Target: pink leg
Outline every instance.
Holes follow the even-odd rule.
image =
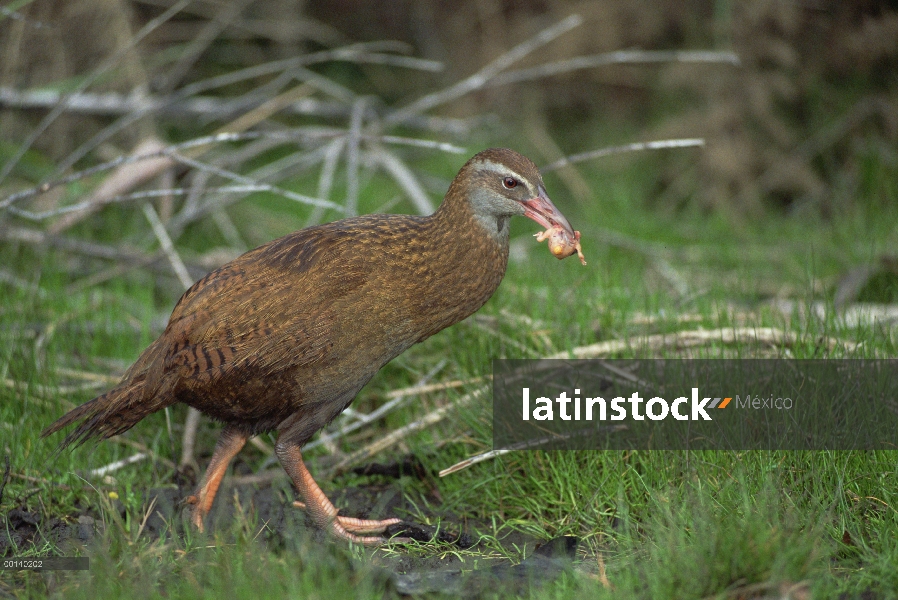
[[[194,505],[191,520],[201,533],[204,529],[203,520],[210,510],[223,477],[231,460],[237,455],[246,443],[247,437],[236,430],[226,427],[222,432],[202,481],[194,495],[187,498],[187,502]]]
[[[299,447],[294,445],[282,445],[278,444],[277,453],[285,470],[291,478],[297,490],[305,502],[294,502],[295,506],[306,509],[318,526],[330,532],[335,536],[359,544],[373,546],[384,544],[387,540],[380,537],[363,537],[354,534],[382,533],[388,526],[399,523],[401,519],[368,520],[339,516],[337,510],[318,485],[304,464]],[[408,541],[403,539],[394,541],[403,542]]]

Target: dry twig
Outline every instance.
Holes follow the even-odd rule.
[[[727,344],[752,342],[773,344],[779,346],[791,346],[797,344],[801,338],[795,333],[773,328],[722,328],[724,329],[683,331],[670,334],[659,334],[624,340],[611,340],[597,344],[579,347],[546,357],[546,359],[593,359],[636,348],[655,351],[667,347],[685,348],[703,345],[709,342],[718,342]],[[510,448],[491,450],[468,458],[440,471],[438,476],[442,477],[462,470],[480,462],[490,460],[514,451],[540,446],[556,438],[546,438],[520,443]],[[852,350],[858,345],[847,341],[828,337],[819,339],[817,343],[824,343],[831,348],[839,346]],[[604,366],[624,378],[633,379],[632,375],[609,364]],[[641,385],[647,387],[645,382],[634,380]]]
[[[689,139],[677,139],[659,140],[647,142],[639,142],[600,149],[568,156],[541,168],[540,172],[549,172],[576,163],[620,153],[659,149],[693,147],[700,147],[705,145],[705,140],[701,138],[693,138]]]
[[[150,458],[153,462],[158,463],[169,469],[176,470],[177,466],[170,460],[159,455],[144,444],[125,436],[120,435],[116,435],[109,438],[109,441],[136,449],[140,453],[145,455]]]
[[[736,53],[724,51],[659,51],[623,50],[588,56],[581,56],[535,67],[511,71],[498,75],[486,84],[490,87],[540,79],[577,70],[590,69],[615,64],[639,64],[675,62],[725,63],[735,66],[740,66],[740,61]]]
[[[785,347],[794,346],[803,339],[796,333],[769,327],[737,327],[708,330],[701,329],[664,334],[657,334],[627,339],[612,340],[575,348],[546,357],[550,359],[562,359],[567,358],[582,359],[602,357],[632,349],[639,349],[645,351],[655,351],[665,348],[687,348],[713,343],[731,344],[736,343],[762,343]],[[848,350],[855,350],[859,344],[837,338],[822,336],[816,340],[831,349],[841,346]]]
[[[172,241],[158,215],[150,203],[144,203],[142,207],[144,213],[147,219],[150,223],[153,231],[172,267],[181,284],[185,289],[190,287],[194,283],[183,261],[177,252]]]
[[[471,76],[441,91],[429,94],[386,116],[382,122],[388,126],[404,123],[414,116],[461,97],[483,87],[500,73],[527,55],[581,24],[584,20],[577,14],[569,16],[508,51]]]
[[[443,360],[421,378],[417,385],[405,389],[399,394],[393,393],[390,400],[370,413],[364,414],[350,412],[350,415],[357,415],[355,422],[344,426],[333,432],[322,432],[322,436],[326,435],[328,440],[332,442],[384,416],[399,407],[410,396],[421,394],[428,381],[444,367],[447,361]],[[323,438],[305,445],[303,450],[308,450],[325,443]],[[347,408],[343,413],[344,415],[351,410]]]
[[[129,39],[129,42],[105,60],[94,70],[80,81],[77,87],[72,93],[80,92],[92,85],[119,63],[128,53],[132,52],[139,42],[162,24],[180,12],[192,0],[181,0],[174,4],[161,14],[149,22]],[[36,141],[58,117],[66,111],[67,96],[46,115],[19,148],[0,170],[0,184],[5,180]]]
[[[102,477],[118,470],[124,467],[146,459],[148,457],[145,453],[139,452],[127,458],[112,462],[107,465],[88,471],[87,476],[92,477]]]
[[[339,473],[344,471],[352,465],[369,459],[384,450],[393,446],[413,433],[431,426],[441,421],[454,410],[461,409],[482,396],[487,391],[486,386],[475,389],[453,402],[428,413],[414,422],[393,431],[351,454],[330,469],[328,473]]]

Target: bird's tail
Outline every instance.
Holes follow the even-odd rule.
[[[59,450],[73,444],[78,445],[92,438],[104,439],[125,432],[146,416],[173,403],[170,394],[149,393],[145,388],[144,379],[141,377],[136,380],[126,380],[108,392],[75,408],[50,425],[41,433],[41,437],[46,437],[72,424],[80,421],[78,427],[67,435],[60,445]]]

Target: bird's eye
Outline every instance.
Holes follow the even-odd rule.
[[[505,177],[503,181],[503,186],[507,189],[511,189],[515,188],[518,184],[518,182],[515,178],[511,177]]]

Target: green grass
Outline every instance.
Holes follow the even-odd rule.
[[[157,334],[178,295],[178,285],[140,270],[83,291],[66,291],[85,263],[68,254],[10,245],[0,248],[5,266],[26,284],[0,284],[0,449],[16,473],[5,487],[0,514],[19,508],[43,514],[42,528],[52,519],[89,513],[104,527],[85,549],[60,543],[24,550],[29,555],[86,551],[92,557],[89,573],[0,572],[0,593],[78,597],[219,597],[226,596],[377,597],[395,592],[382,565],[456,555],[468,569],[499,558],[517,563],[534,549],[514,540],[574,535],[583,539],[577,570],[531,593],[535,597],[612,597],[669,598],[748,597],[810,589],[814,597],[898,597],[898,496],[898,452],[650,452],[518,452],[425,483],[406,477],[400,483],[410,519],[433,524],[463,516],[483,543],[472,551],[436,543],[373,551],[317,541],[297,525],[297,534],[267,526],[248,508],[208,539],[175,522],[153,535],[138,534],[147,508],[144,489],[174,486],[175,472],[162,461],[142,461],[114,473],[114,479],[82,479],[84,472],[134,454],[133,446],[111,441],[53,455],[56,439],[40,440],[39,431],[73,405],[89,399],[105,387],[60,390],[59,368],[119,374]],[[858,202],[854,212],[825,220],[808,214],[772,215],[736,226],[714,215],[650,212],[639,199],[648,192],[636,166],[604,174],[599,165],[589,167],[596,205],[573,207],[558,179],[546,177],[551,196],[582,233],[588,268],[571,259],[559,262],[529,237],[537,227],[523,218],[513,225],[514,245],[526,249],[526,259],[512,261],[500,290],[474,318],[441,333],[390,363],[355,401],[364,409],[380,403],[389,390],[410,385],[445,358],[438,381],[485,375],[493,357],[539,357],[593,342],[663,332],[737,325],[782,327],[800,333],[803,341],[787,351],[797,358],[822,356],[816,341],[822,334],[864,344],[856,356],[895,356],[894,330],[880,324],[849,327],[834,317],[789,319],[768,304],[772,298],[789,298],[801,306],[831,301],[840,276],[854,266],[872,263],[898,247],[894,196],[882,204]],[[490,446],[488,401],[411,437],[378,461],[412,451],[434,472]],[[263,197],[230,210],[254,244],[299,226],[304,218],[296,205]],[[159,457],[178,462],[183,409],[149,417],[124,436]],[[128,236],[151,248],[138,210],[116,206],[80,228],[79,234],[104,239]],[[459,389],[421,398],[384,420],[383,430],[396,428],[465,393]],[[361,210],[373,210],[393,194],[389,183],[376,177],[362,186]],[[210,225],[192,225],[184,253],[200,252],[222,244]],[[884,274],[866,294],[881,302],[895,302],[895,281]],[[348,475],[321,480],[326,492],[337,499],[342,488],[372,480]],[[197,442],[203,466],[215,442],[217,426],[205,421]],[[770,350],[747,344],[731,349],[710,345],[699,354],[718,357],[728,350],[746,358]],[[238,460],[245,471],[255,470],[270,457],[249,445]],[[434,171],[449,178],[461,161],[447,158]],[[606,231],[621,233],[632,242],[629,248],[610,239]],[[350,452],[368,440],[340,442]],[[822,354],[834,358],[847,355],[839,349]],[[614,589],[601,584],[601,569]],[[311,451],[313,462],[327,453]]]

